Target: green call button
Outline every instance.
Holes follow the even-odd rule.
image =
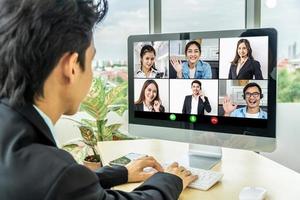
[[[176,119],[176,115],[174,114],[172,114],[169,116],[170,120],[175,121]]]
[[[191,121],[189,122],[195,123],[197,121],[197,117],[193,115],[191,116],[190,116],[189,120]]]

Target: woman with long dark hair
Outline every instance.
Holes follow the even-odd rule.
[[[252,49],[250,45],[250,42],[246,39],[240,39],[237,44],[235,57],[231,63],[231,64],[228,77],[230,79],[244,79],[242,80],[250,79],[254,79],[258,80],[263,79],[262,73],[261,71],[261,67],[260,63],[253,58],[252,53]]]
[[[155,66],[156,51],[155,50],[152,45],[144,45],[141,50],[140,53],[140,68],[136,73],[135,77],[140,78],[161,78],[162,75],[163,74],[158,72]]]
[[[161,105],[161,100],[159,96],[159,89],[158,85],[155,80],[146,80],[143,85],[139,98],[135,103],[134,107],[136,111],[140,111],[157,112],[165,112],[165,110],[164,106]]]

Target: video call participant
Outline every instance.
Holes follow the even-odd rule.
[[[161,105],[161,100],[159,94],[159,89],[158,85],[155,80],[146,80],[143,85],[142,90],[141,90],[139,99],[135,102],[134,109],[137,111],[159,112],[165,112],[165,109],[163,105]]]
[[[252,53],[252,49],[250,45],[250,42],[246,39],[240,39],[237,44],[236,53],[235,57],[231,64],[228,77],[230,79],[240,79],[244,80],[249,79],[254,79],[259,80],[263,79],[262,73],[261,71],[261,67],[260,63],[253,58]]]
[[[59,0],[0,0],[0,34],[0,175],[0,199],[11,200],[19,199],[26,200],[40,199],[47,200],[89,200],[144,199],[169,200],[178,199],[180,193],[190,183],[197,178],[184,168],[175,163],[168,166],[164,173],[159,163],[151,156],[142,158],[132,162],[124,167],[104,167],[94,172],[84,166],[77,163],[69,153],[57,147],[54,137],[54,125],[62,114],[71,115],[76,113],[80,103],[89,90],[92,80],[92,60],[95,54],[95,49],[93,41],[93,33],[94,25],[101,21],[107,11],[107,1]],[[146,181],[141,185],[131,192],[126,192],[108,189],[114,186],[128,182],[138,182]],[[158,170],[158,173],[147,173],[142,170],[146,167],[152,167]]]
[[[155,62],[156,52],[154,48],[150,45],[144,45],[141,50],[140,53],[140,60],[141,68],[136,72],[136,76],[134,77],[141,78],[162,78],[163,73],[159,73],[155,67]]]
[[[187,62],[183,62],[175,57],[171,58],[170,63],[171,61],[171,64],[175,70],[177,75],[177,78],[192,79],[211,79],[212,77],[212,73],[210,64],[201,60],[200,61],[201,51],[201,45],[196,41],[191,41],[186,44],[185,51],[185,55],[187,59]]]
[[[201,86],[201,82],[197,80],[193,80],[191,84],[192,94],[185,97],[184,103],[183,105],[182,112],[183,114],[187,114],[204,115],[204,110],[209,113],[210,111],[211,113],[211,107],[209,102],[208,97],[204,96],[202,90]]]
[[[223,102],[224,116],[238,117],[243,118],[252,118],[267,119],[267,112],[263,111],[260,107],[260,101],[263,97],[262,91],[260,86],[256,83],[252,82],[246,85],[243,90],[243,97],[246,102],[247,106],[243,107],[237,109],[237,105],[233,104],[230,98],[229,97],[225,97]]]

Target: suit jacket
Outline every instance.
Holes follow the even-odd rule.
[[[206,112],[211,112],[211,107],[208,99],[206,96],[204,97],[205,101],[203,103],[203,100],[199,97],[197,113],[199,115],[204,115],[204,110],[208,111]],[[190,114],[191,112],[192,95],[189,95],[185,97],[184,104],[182,109],[182,113],[185,114]]]
[[[134,104],[134,110],[137,111],[144,111],[143,103],[138,103],[140,104]],[[165,112],[165,110],[164,106],[160,105],[159,111],[161,112]]]
[[[166,199],[177,199],[182,189],[182,182],[179,177],[166,173],[157,173],[146,181],[132,192],[129,193],[120,191],[110,190],[110,187],[127,182],[128,176],[128,170],[124,167],[102,167],[96,173],[82,165],[78,164],[68,152],[57,148],[53,137],[47,125],[31,104],[23,107],[14,107],[9,106],[6,99],[0,99],[0,197],[4,200],[52,200],[56,199],[63,200],[71,199],[76,200],[92,200],[141,199],[155,199],[159,200]]]
[[[248,59],[244,64],[240,70],[238,74],[236,74],[237,65],[233,64],[231,64],[228,78],[231,79],[237,79],[244,80],[253,79],[253,77],[254,75],[256,80],[260,80],[263,79],[260,63],[258,61],[251,59],[248,58]]]

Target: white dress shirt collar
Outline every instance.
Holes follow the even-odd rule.
[[[37,110],[37,111],[43,119],[49,128],[52,135],[54,139],[57,146],[59,146],[59,144],[56,137],[55,133],[54,126],[50,118],[41,110],[35,105],[32,106]]]

